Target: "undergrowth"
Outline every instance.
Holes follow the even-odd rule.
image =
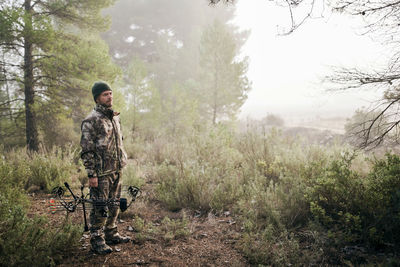
[[[35,153],[27,153],[25,149],[21,148],[16,150],[6,151],[0,151],[3,156],[3,168],[8,168],[1,174],[7,176],[7,179],[13,183],[21,185],[27,192],[35,192],[40,191],[48,193],[55,187],[61,185],[65,182],[70,182],[72,176],[76,176],[79,169],[79,167],[76,163],[76,152],[71,149],[63,150],[55,148],[47,152]]]
[[[204,214],[212,213],[219,214],[229,210],[240,226],[241,239],[235,244],[252,265],[320,265],[369,264],[388,263],[367,256],[380,253],[398,263],[400,241],[400,156],[391,153],[378,158],[355,151],[346,145],[333,143],[325,146],[310,144],[299,138],[287,136],[280,130],[235,132],[228,127],[219,125],[205,132],[194,131],[181,136],[163,136],[156,139],[142,138],[143,143],[130,146],[130,154],[135,156],[135,163],[124,170],[124,185],[144,186],[145,182],[155,184],[155,198],[171,210],[190,209],[194,212]],[[81,176],[76,172],[80,168],[74,151],[53,150],[45,153],[27,154],[22,149],[2,154],[0,169],[1,187],[0,202],[0,265],[25,265],[29,261],[44,266],[56,264],[76,242],[80,234],[76,227],[68,225],[57,231],[46,228],[48,223],[44,217],[27,218],[25,209],[28,203],[23,191],[41,190],[45,192],[75,176]],[[187,219],[173,220],[166,218],[158,225],[146,223],[136,215],[132,226],[137,232],[135,242],[142,242],[161,237],[165,243],[190,235]]]
[[[211,212],[218,214],[229,209],[240,223],[242,230],[242,237],[237,246],[249,260],[251,264],[273,265],[312,264],[343,264],[348,261],[358,264],[367,262],[366,254],[382,251],[398,254],[400,230],[400,161],[397,155],[390,154],[378,159],[368,159],[367,155],[360,152],[356,153],[348,146],[334,143],[324,146],[308,143],[297,137],[289,137],[278,130],[237,133],[224,126],[218,126],[205,133],[194,132],[176,139],[158,139],[153,146],[145,144],[142,149],[144,161],[153,163],[153,182],[157,184],[156,198],[172,211],[188,208],[204,214]],[[356,252],[361,247],[364,254]]]
[[[81,233],[77,226],[66,223],[59,229],[54,229],[49,226],[49,222],[47,218],[43,216],[36,216],[32,218],[27,216],[27,208],[30,204],[24,189],[28,181],[32,181],[29,175],[35,175],[31,168],[33,166],[39,167],[41,161],[47,166],[48,162],[41,157],[36,161],[22,163],[17,161],[29,157],[14,152],[0,159],[0,202],[0,266],[55,266],[77,246]],[[18,158],[13,158],[9,163],[10,156],[15,156]],[[50,166],[57,163],[51,163]]]

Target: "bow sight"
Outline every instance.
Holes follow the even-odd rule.
[[[61,186],[55,187],[52,191],[54,198],[51,198],[50,201],[51,212],[54,213],[56,212],[57,208],[61,207],[67,211],[67,213],[74,212],[79,209],[80,209],[79,205],[82,204],[82,207],[84,219],[84,230],[88,232],[88,227],[86,215],[86,203],[90,204],[94,208],[101,208],[103,213],[103,217],[107,217],[106,208],[112,206],[119,206],[121,213],[128,209],[140,194],[140,188],[133,186],[129,186],[127,190],[128,193],[131,198],[131,200],[128,205],[128,200],[125,198],[113,198],[105,200],[101,199],[92,199],[88,198],[89,193],[85,195],[83,191],[85,186],[81,186],[81,195],[77,196],[72,190],[67,182],[63,183],[70,193],[73,199],[64,198],[65,193],[65,189]],[[57,206],[55,203],[55,199],[57,199],[59,203]]]

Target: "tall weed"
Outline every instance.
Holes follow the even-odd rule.
[[[25,149],[20,149],[8,151],[7,153],[4,152],[3,164],[8,166],[8,172],[3,174],[7,176],[10,181],[17,184],[22,184],[24,189],[30,191],[40,191],[49,192],[56,186],[62,185],[65,181],[70,182],[71,176],[76,175],[79,167],[75,163],[75,151],[71,149],[63,151],[63,150],[54,148],[54,149],[47,152],[37,153],[27,153]]]

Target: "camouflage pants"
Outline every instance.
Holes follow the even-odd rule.
[[[91,226],[90,230],[92,235],[97,236],[103,236],[103,226],[105,226],[105,230],[108,230],[116,228],[116,223],[117,217],[119,213],[119,205],[114,204],[106,206],[102,205],[95,205],[91,211],[90,216],[90,222]],[[116,199],[120,198],[121,192],[120,174],[112,174],[98,178],[98,188],[90,188],[90,199],[95,200],[106,201],[113,198]]]

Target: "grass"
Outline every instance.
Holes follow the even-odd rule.
[[[397,215],[397,195],[400,191],[399,176],[394,174],[400,165],[395,155],[389,155],[378,160],[368,159],[368,155],[354,152],[351,147],[337,143],[324,146],[309,143],[297,137],[285,136],[280,130],[262,131],[233,132],[226,127],[218,126],[206,132],[189,134],[172,141],[168,138],[159,138],[152,149],[151,143],[143,144],[147,154],[142,156],[151,164],[152,181],[156,184],[156,198],[172,211],[187,209],[205,214],[209,212],[218,213],[228,210],[235,216],[242,229],[242,236],[238,246],[251,263],[256,265],[325,264],[344,264],[341,249],[347,246],[358,245],[373,253],[380,247],[392,252],[399,243],[395,237],[400,234],[395,228],[379,222],[384,218],[396,227],[400,221]],[[362,262],[356,254],[349,259],[356,264]],[[380,212],[373,211],[375,205],[380,205]]]
[[[392,154],[374,158],[361,152],[355,152],[348,146],[336,143],[324,146],[308,143],[300,138],[285,135],[279,130],[272,129],[268,132],[253,130],[237,133],[222,125],[202,132],[194,131],[176,138],[161,135],[158,139],[142,138],[142,143],[129,146],[133,151],[127,151],[136,157],[123,172],[123,184],[143,187],[146,183],[155,185],[154,198],[171,211],[187,209],[200,214],[230,212],[239,224],[241,237],[236,246],[253,265],[301,265],[382,263],[381,260],[359,255],[353,247],[359,247],[373,255],[380,251],[393,255],[393,263],[399,254],[400,240],[400,157]],[[45,153],[29,154],[20,149],[4,153],[0,163],[0,176],[4,185],[1,192],[2,213],[0,226],[15,230],[0,232],[0,244],[2,250],[12,249],[11,241],[22,245],[25,249],[7,252],[15,258],[14,265],[23,264],[24,259],[35,262],[38,256],[48,258],[47,265],[55,264],[66,251],[62,249],[74,244],[79,232],[72,226],[67,226],[59,232],[45,230],[46,220],[42,218],[26,219],[24,207],[26,200],[20,192],[38,190],[47,192],[54,186],[67,181],[84,182],[84,171],[76,159],[76,153],[71,150],[63,151],[55,149]],[[143,242],[160,238],[167,243],[177,239],[184,238],[190,234],[187,217],[175,220],[166,217],[158,225],[146,222],[133,213],[126,213],[124,218],[134,218],[132,226],[137,232],[136,241]],[[57,249],[60,253],[49,256],[40,253],[48,244]],[[12,260],[3,255],[0,264]],[[18,227],[14,227],[13,221],[19,221]],[[33,228],[35,224],[43,227]]]

